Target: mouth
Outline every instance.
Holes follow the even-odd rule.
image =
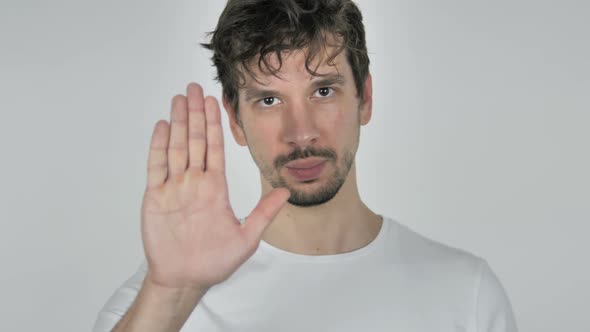
[[[285,167],[292,169],[308,169],[316,166],[326,161],[325,159],[316,157],[311,157],[309,158],[308,158],[292,161],[286,164]]]
[[[286,167],[290,175],[291,175],[299,181],[307,181],[318,178],[325,167],[327,161],[325,159],[313,158],[308,158],[306,159],[292,162],[287,164]]]

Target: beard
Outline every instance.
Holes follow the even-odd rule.
[[[321,149],[310,146],[305,149],[298,148],[288,155],[276,157],[272,167],[254,158],[260,170],[263,177],[270,183],[273,188],[286,188],[290,191],[291,197],[287,200],[290,204],[301,207],[311,207],[323,204],[334,198],[346,180],[354,160],[355,153],[354,148],[344,150],[341,160],[333,149]],[[319,157],[323,158],[334,167],[334,171],[330,174],[325,184],[313,191],[301,190],[290,184],[280,173],[280,169],[288,162],[309,157]],[[304,184],[312,184],[317,182],[324,181],[320,178],[311,180],[300,182]]]
[[[262,158],[258,158],[248,143],[248,147],[253,158],[265,180],[270,183],[273,188],[287,188],[290,192],[290,197],[287,202],[295,206],[302,207],[311,207],[323,204],[334,198],[347,179],[349,172],[354,161],[360,138],[360,105],[356,111],[358,125],[356,135],[356,142],[343,150],[341,159],[333,149],[326,148],[326,149],[310,146],[303,149],[297,147],[294,151],[287,155],[277,157],[271,165],[265,162]],[[290,161],[307,158],[310,157],[320,157],[326,159],[327,163],[331,163],[334,167],[334,171],[324,185],[312,192],[308,192],[300,190],[289,184],[286,180],[280,173],[281,168]],[[311,184],[321,181],[321,179],[315,179],[307,181],[303,181],[304,184]]]

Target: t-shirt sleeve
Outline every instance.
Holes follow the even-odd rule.
[[[147,271],[147,262],[144,260],[140,265],[136,272],[119,287],[111,296],[107,301],[99,313],[94,325],[92,332],[110,332],[113,328],[125,314],[134,301],[140,289]]]
[[[505,290],[498,278],[491,269],[487,261],[483,260],[480,268],[479,281],[477,285],[475,296],[476,299],[475,322],[477,332],[518,332],[517,326],[511,303]]]

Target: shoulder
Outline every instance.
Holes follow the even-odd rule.
[[[393,258],[394,262],[402,266],[410,272],[423,277],[435,276],[438,281],[447,281],[453,284],[475,285],[487,263],[485,259],[467,250],[455,247],[433,239],[417,232],[405,225],[390,218],[387,219],[391,224],[391,235],[387,251]]]
[[[416,263],[430,264],[434,263],[439,264],[454,264],[475,266],[479,269],[484,262],[484,259],[467,250],[452,246],[421,234],[407,226],[390,218],[389,219],[392,223],[392,227],[394,231],[398,249],[402,258],[410,259]]]
[[[116,324],[126,313],[134,301],[141,287],[147,271],[147,261],[143,259],[134,273],[121,284],[119,286],[111,295],[101,309],[95,321],[92,331],[95,332],[102,332],[111,331]]]
[[[516,322],[510,301],[505,289],[498,277],[485,259],[466,250],[454,247],[430,238],[413,230],[407,226],[391,219],[391,228],[390,247],[387,251],[393,259],[397,271],[406,275],[408,285],[413,285],[419,290],[431,297],[442,299],[441,306],[451,307],[457,312],[465,313],[466,323],[472,331],[517,331]]]

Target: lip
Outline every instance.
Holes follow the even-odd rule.
[[[287,167],[288,173],[297,180],[302,182],[307,181],[313,180],[319,178],[328,161],[324,160],[319,162],[315,161],[309,161],[304,164],[307,165],[313,165],[312,167],[304,168],[299,168]],[[295,165],[298,166],[304,165],[303,163],[299,163]]]
[[[327,160],[321,158],[317,158],[311,157],[313,158],[308,158],[301,160],[297,160],[288,163],[284,166],[290,169],[309,169],[319,165],[323,163]]]

